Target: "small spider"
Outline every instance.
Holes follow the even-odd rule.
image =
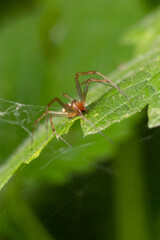
[[[61,117],[72,118],[76,116],[79,116],[92,126],[93,126],[91,122],[85,118],[86,117],[82,114],[88,111],[87,110],[85,106],[85,102],[88,90],[89,84],[92,82],[98,82],[104,84],[106,84],[117,89],[130,103],[133,106],[126,94],[114,83],[107,78],[99,72],[95,71],[90,71],[86,72],[80,72],[76,74],[75,75],[75,79],[76,87],[78,98],[80,100],[75,100],[71,97],[65,93],[62,95],[67,98],[72,102],[70,103],[64,104],[60,99],[56,97],[46,106],[46,110],[35,122],[33,128],[33,132],[34,134],[34,132],[35,127],[41,119],[45,116],[46,116],[46,123],[47,133],[48,131],[48,115],[50,115],[49,118],[52,129],[54,133],[70,147],[72,147],[69,143],[60,136],[55,130],[52,120],[53,117]],[[90,74],[96,74],[102,77],[104,79],[100,79],[90,78],[80,83],[78,78],[82,75],[88,75]],[[63,108],[61,112],[50,111],[49,108],[54,102],[56,102],[60,104]],[[85,84],[84,90],[82,92],[81,86],[79,86],[83,84]],[[104,136],[104,135],[101,131],[97,129],[97,130],[100,134]],[[32,143],[33,141],[33,135],[32,133]]]

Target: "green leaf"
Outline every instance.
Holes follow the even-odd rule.
[[[159,48],[160,46],[160,40],[159,36],[160,30],[160,7],[154,11],[137,24],[127,32],[123,39],[125,43],[129,44],[133,44],[135,47],[135,53],[141,54],[144,53],[150,49]]]
[[[88,95],[87,103],[91,105],[87,106],[89,110],[85,117],[95,126],[92,126],[83,120],[81,122],[82,128],[85,135],[96,133],[98,129],[102,130],[110,126],[115,123],[127,118],[140,111],[147,105],[149,105],[149,127],[159,126],[159,108],[156,106],[159,106],[160,84],[160,51],[158,48],[154,48],[132,60],[132,61],[125,65],[123,69],[119,69],[109,75],[110,79],[116,83],[120,83],[119,87],[124,90],[130,99],[134,107],[131,107],[130,103],[115,89],[108,90],[104,85],[96,85],[92,87]],[[35,134],[33,149],[31,149],[31,137],[25,140],[5,163],[0,167],[0,189],[5,185],[10,178],[23,163],[28,164],[34,159],[37,158],[46,145],[54,136],[50,129],[49,137],[46,141],[46,136],[45,125],[41,125]],[[61,121],[57,119],[55,126],[57,132],[61,135],[66,134],[71,126],[77,118]],[[152,15],[153,19],[154,15]],[[142,33],[141,37],[143,37]]]
[[[0,168],[0,190],[4,185],[15,172],[23,163],[28,164],[34,159],[37,158],[42,150],[51,139],[55,136],[51,130],[50,128],[50,130],[48,139],[46,139],[46,130],[45,125],[41,125],[37,130],[34,136],[34,142],[32,147],[31,141],[31,137],[27,138],[17,149],[7,161]],[[58,124],[55,124],[56,130],[60,135],[66,134],[73,123],[76,119],[76,118],[71,120],[65,121],[61,121],[59,120]]]
[[[157,127],[160,126],[160,95],[155,95],[157,96],[154,96],[149,106],[148,115],[149,119],[149,123],[148,124],[149,128]]]
[[[130,106],[129,102],[115,89],[112,89],[103,95],[98,101],[94,103],[86,117],[96,128],[91,126],[82,119],[82,128],[85,135],[97,132],[97,128],[101,130],[106,128],[111,125],[124,119],[138,112],[151,102],[152,104],[153,97],[157,96],[160,92],[160,62],[159,58],[156,58],[151,65],[144,66],[142,71],[138,71],[134,74],[132,74],[119,84],[120,88],[124,90],[129,97],[134,106],[134,108]],[[46,140],[46,134],[45,127],[43,124],[38,130],[35,135],[34,140],[33,150],[31,150],[31,138],[28,138],[16,151],[0,169],[0,187],[1,189],[11,176],[12,176],[22,163],[26,163],[27,164],[34,159],[38,157],[40,153],[45,146],[54,136],[50,131],[49,138],[50,139]],[[63,123],[58,120],[55,126],[57,132],[61,135],[66,134],[71,126],[77,118],[72,118],[74,119],[64,121]],[[126,74],[128,72],[125,70]]]
[[[114,88],[102,96],[92,107],[88,115],[85,116],[89,119],[93,126],[89,126],[85,121],[82,121],[82,128],[85,135],[90,134],[96,133],[98,129],[102,130],[116,122],[119,122],[124,119],[138,112],[151,102],[154,96],[160,94],[160,63],[159,59],[155,59],[152,64],[145,67],[143,71],[138,71],[137,73],[133,74],[125,79],[121,84],[119,84],[120,88],[124,90],[127,95],[129,96],[132,103],[135,107],[131,107],[128,101],[118,92]]]

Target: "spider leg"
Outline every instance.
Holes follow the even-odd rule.
[[[59,103],[67,112],[70,111],[72,111],[71,107],[68,105],[63,103],[59,98],[55,97],[52,101],[49,102],[49,104],[47,104],[46,109],[46,115],[45,113],[46,117],[46,127],[47,139],[48,137],[48,111],[50,106],[55,102]]]
[[[112,144],[114,144],[114,142],[100,130],[96,127],[95,126],[95,125],[90,122],[83,114],[80,110],[78,110],[79,114],[80,117],[89,124],[92,128],[96,129],[97,132],[104,137],[106,137],[104,138],[108,140],[106,141],[108,141]]]
[[[40,122],[40,120],[44,118],[46,115],[51,114],[55,116],[56,117],[68,117],[68,114],[67,113],[59,112],[49,111],[47,111],[43,113],[34,123],[32,133],[32,143],[31,141],[32,144],[30,145],[33,145],[33,138],[35,130],[36,125]]]
[[[65,93],[63,93],[63,96],[67,98],[71,101],[74,101],[74,99],[67,94]]]
[[[51,125],[53,131],[56,135],[57,136],[71,148],[73,147],[64,139],[56,132],[53,124],[52,118],[55,117],[55,114],[51,114],[49,118]]]
[[[82,84],[86,83],[86,85],[83,93],[82,94],[85,101],[87,95],[89,83],[92,82],[99,82],[103,84],[107,84],[107,82],[110,86],[115,88],[119,90],[118,91],[122,94],[120,95],[123,95],[131,105],[133,107],[134,107],[129,98],[124,91],[120,88],[113,82],[106,77],[102,74],[100,72],[94,71],[87,71],[89,72],[85,72],[77,73],[75,76],[75,77],[77,80],[79,76],[83,75],[96,74],[102,77],[104,79],[100,80],[102,79],[97,79],[91,78],[81,83]]]
[[[98,82],[105,85],[110,85],[108,86],[113,87],[117,89],[118,89],[118,90],[121,94],[122,95],[124,96],[131,105],[133,107],[134,107],[128,96],[127,96],[125,92],[114,83],[111,81],[107,79],[99,80],[101,79],[93,79],[91,78],[81,83],[82,84],[86,83],[84,91],[84,94],[85,98],[86,98],[88,90],[89,84],[92,82]]]
[[[79,100],[85,102],[85,99],[83,94],[82,91],[79,81],[79,79],[78,79],[80,75],[84,75],[80,73],[76,73],[78,74],[75,74],[75,80],[77,93]]]
[[[86,72],[79,72],[75,74],[75,79],[77,92],[78,96],[80,99],[80,100],[85,102],[88,89],[88,87],[87,85],[85,90],[84,91],[83,93],[80,85],[81,85],[79,82],[79,76],[86,75],[97,74],[106,79],[106,77],[101,75],[100,74],[99,72],[95,71],[88,71]]]
[[[47,108],[49,108],[55,101],[61,105],[66,111],[69,111],[70,110],[70,106],[67,105],[62,102],[59,98],[55,97],[51,102],[50,101],[48,105],[47,103]]]

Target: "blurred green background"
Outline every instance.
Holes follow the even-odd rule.
[[[113,146],[97,134],[84,138],[79,122],[74,124],[65,138],[73,146],[73,150],[68,150],[64,143],[55,139],[51,141],[39,157],[28,165],[22,167],[2,190],[0,194],[0,240],[37,239],[94,239],[127,240],[160,239],[160,194],[159,185],[160,179],[159,146],[160,134],[158,129],[148,130],[147,125],[147,117],[146,108],[142,112],[120,123],[114,125],[105,131],[108,136],[113,136],[116,142]],[[62,93],[66,92],[71,96],[76,97],[74,74],[81,71],[96,70],[106,75],[134,57],[134,48],[123,44],[121,40],[126,31],[156,7],[159,1],[143,0],[115,0],[109,1],[101,0],[97,1],[31,0],[27,1],[12,0],[2,1],[0,3],[0,98],[18,103],[43,106],[56,96],[62,98]],[[0,163],[4,162],[28,135],[20,126],[6,121],[0,121]],[[30,116],[33,123],[36,119],[36,110],[35,106],[29,106],[33,113]]]

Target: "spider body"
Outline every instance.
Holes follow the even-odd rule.
[[[66,114],[67,114],[67,118],[71,118],[76,116],[79,115],[80,111],[81,113],[86,112],[87,112],[87,110],[85,106],[84,107],[84,103],[77,100],[73,100],[71,103],[67,103],[66,105],[67,109],[69,106],[70,110],[71,111],[68,111],[64,108],[62,108],[62,112]]]
[[[133,106],[126,94],[114,83],[99,72],[95,71],[90,71],[86,72],[80,72],[75,75],[76,91],[77,89],[78,100],[75,100],[71,97],[65,93],[62,95],[67,98],[72,102],[70,103],[64,104],[59,98],[55,97],[46,107],[46,111],[35,121],[33,129],[33,133],[36,125],[45,115],[46,117],[46,123],[47,133],[48,131],[48,117],[49,115],[49,119],[53,132],[60,138],[68,145],[71,147],[71,145],[62,138],[55,130],[52,120],[53,117],[61,117],[72,118],[76,116],[80,116],[83,119],[90,125],[93,127],[93,124],[82,114],[87,112],[87,110],[85,106],[85,102],[88,90],[89,84],[92,82],[98,82],[102,84],[108,85],[117,89],[130,103]],[[89,75],[92,74],[96,74],[103,78],[101,79],[90,78],[84,81],[80,84],[79,80],[79,76],[84,75]],[[62,107],[62,111],[60,112],[51,111],[50,112],[49,107],[55,102],[59,103]],[[100,134],[104,136],[104,135],[98,128],[97,130]],[[86,85],[82,91],[81,85],[84,84]],[[32,143],[33,141],[33,134],[32,135]],[[96,128],[95,125],[94,128]]]

